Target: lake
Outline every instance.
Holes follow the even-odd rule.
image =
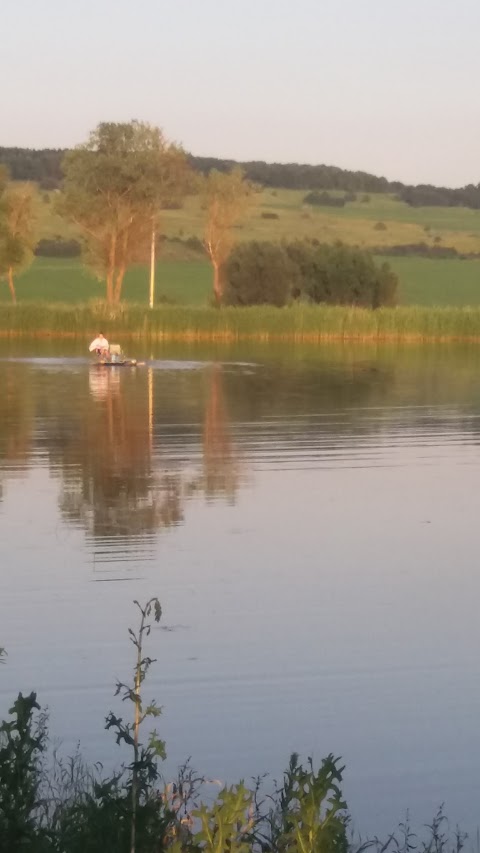
[[[268,771],[279,778],[293,749],[318,761],[331,751],[346,762],[345,793],[357,828],[372,833],[392,830],[408,809],[417,827],[429,820],[443,801],[450,818],[469,831],[477,827],[480,790],[480,596],[478,495],[480,479],[480,349],[472,346],[275,346],[199,347],[177,344],[134,353],[148,364],[136,369],[91,367],[80,343],[0,341],[0,644],[8,649],[7,664],[0,669],[0,713],[5,714],[17,690],[36,690],[50,710],[50,730],[71,751],[79,739],[89,760],[119,761],[122,753],[104,727],[106,712],[122,708],[113,695],[116,678],[127,679],[133,659],[126,629],[137,622],[133,600],[159,596],[163,618],[150,636],[147,652],[157,659],[144,691],[165,708],[158,727],[167,742],[167,774],[188,756],[202,773],[232,782]]]

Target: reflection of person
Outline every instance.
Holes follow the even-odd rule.
[[[110,397],[118,393],[120,386],[120,377],[117,370],[107,369],[99,369],[98,366],[90,367],[89,376],[89,388],[92,398],[98,402],[105,401]]]
[[[89,347],[89,352],[94,352],[100,356],[104,356],[108,355],[109,351],[109,344],[107,340],[101,331],[97,336],[91,343]]]

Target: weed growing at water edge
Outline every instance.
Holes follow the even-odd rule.
[[[143,608],[137,601],[134,602],[141,614],[139,629],[137,633],[129,629],[130,638],[136,650],[136,660],[133,673],[133,683],[129,685],[121,682],[117,682],[115,695],[121,695],[123,700],[132,702],[134,706],[134,718],[132,723],[125,723],[111,711],[106,718],[106,728],[115,730],[118,745],[122,742],[131,747],[133,752],[133,760],[128,768],[131,772],[131,779],[129,785],[131,793],[131,853],[135,853],[137,812],[142,797],[148,797],[151,786],[158,779],[157,758],[165,759],[165,745],[154,730],[150,735],[147,745],[142,745],[139,740],[140,728],[147,717],[159,717],[161,710],[154,701],[144,707],[141,691],[141,686],[154,659],[143,655],[143,640],[150,635],[151,625],[147,621],[152,614],[155,622],[159,623],[161,616],[161,607],[157,598],[151,598]]]
[[[20,692],[10,711],[11,720],[2,722],[0,726],[0,849],[7,851],[21,851],[34,850],[40,853],[46,848],[47,837],[43,828],[38,825],[37,814],[40,804],[40,792],[42,761],[42,755],[46,747],[46,718],[42,713],[35,722],[33,717],[34,711],[41,711],[35,693],[24,697]]]

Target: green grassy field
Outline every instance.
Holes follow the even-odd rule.
[[[387,260],[399,277],[400,283],[399,301],[401,305],[452,306],[480,305],[480,261],[466,260],[433,260],[413,257],[391,258],[378,257],[377,261]],[[72,303],[84,303],[92,299],[104,298],[104,285],[99,282],[84,268],[79,260],[71,260],[38,258],[30,268],[16,282],[18,301],[36,301]],[[161,261],[157,264],[156,287],[157,302],[163,299],[181,305],[207,305],[211,299],[212,278],[211,267],[206,260],[191,261]],[[125,301],[146,305],[148,301],[149,275],[147,267],[136,267],[127,273],[124,289]],[[10,297],[6,281],[1,281],[0,286],[0,301],[9,303]]]
[[[480,306],[480,260],[435,260],[414,257],[388,258],[377,257],[377,261],[386,260],[399,277],[400,284],[399,301],[401,305],[444,306]]]
[[[91,299],[105,299],[105,285],[97,280],[77,259],[61,259],[37,258],[29,269],[18,278],[16,284],[18,302],[31,301],[59,302],[73,304],[85,303]],[[210,298],[212,275],[209,263],[202,260],[196,261],[166,261],[157,263],[156,278],[156,296],[158,301],[164,299],[181,304],[207,304]],[[149,291],[149,268],[138,266],[128,271],[124,284],[123,296],[126,301],[147,304]],[[0,286],[0,301],[11,301],[6,281],[1,281]]]

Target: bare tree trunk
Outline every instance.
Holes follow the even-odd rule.
[[[14,283],[13,272],[13,268],[10,266],[8,269],[8,282],[13,304],[16,304],[17,300],[16,299],[16,293]]]
[[[112,304],[114,301],[114,280],[116,261],[116,254],[117,236],[114,232],[111,237],[108,268],[106,279],[106,299],[108,304]]]
[[[121,297],[122,285],[126,270],[127,264],[126,260],[129,234],[128,228],[125,228],[118,241],[117,254],[117,271],[114,289],[114,302],[119,304]]]
[[[113,301],[116,303],[120,302],[123,281],[125,273],[125,268],[121,267],[117,272],[114,291],[114,297]]]
[[[106,300],[108,304],[113,304],[113,296],[114,288],[113,286],[114,270],[109,268],[107,272],[106,281]]]
[[[214,297],[217,308],[222,304],[223,291],[223,283],[221,279],[221,271],[220,266],[217,261],[212,261],[214,274],[213,285]]]

